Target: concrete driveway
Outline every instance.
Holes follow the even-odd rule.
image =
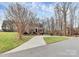
[[[23,50],[32,48],[40,46],[46,45],[45,40],[44,42],[43,36],[36,36],[34,37],[27,42],[26,42],[18,47],[15,48],[7,52],[6,52],[2,54],[6,54],[16,52]]]
[[[19,52],[12,53],[1,55],[0,56],[4,56],[13,57],[77,57],[78,56],[79,58],[79,38],[72,38],[69,40],[65,40],[61,42],[59,42],[52,44],[47,45],[34,48],[29,49],[27,50],[28,49],[21,51],[17,51]]]

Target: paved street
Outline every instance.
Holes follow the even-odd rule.
[[[74,57],[78,56],[79,58],[79,38],[74,38],[76,37],[69,39],[70,40],[65,40],[61,42],[59,42],[52,44],[47,45],[34,48],[28,49],[27,49],[20,51],[12,53],[0,55],[1,56],[15,57]]]

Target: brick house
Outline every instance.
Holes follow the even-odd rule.
[[[26,32],[23,34],[39,34],[37,35],[41,34],[44,34],[44,30],[43,25],[39,23],[39,25],[37,22],[36,24],[29,26],[28,24],[26,27]],[[27,28],[28,28],[28,29],[27,30]]]

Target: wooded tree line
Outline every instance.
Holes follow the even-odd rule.
[[[39,28],[41,22],[42,27],[44,31],[44,33],[54,35],[70,35],[79,34],[78,31],[79,33],[79,21],[78,23],[79,19],[78,21],[79,18],[77,14],[79,12],[78,9],[78,4],[76,3],[66,2],[62,2],[60,3],[55,3],[54,10],[51,10],[55,12],[54,13],[52,17],[50,18],[46,18],[40,22],[39,19],[40,21],[40,19],[35,16],[37,15],[33,14],[35,13],[31,11],[27,8],[18,3],[11,4],[7,7],[9,8],[6,8],[5,15],[6,19],[5,17],[6,20],[3,21],[2,28],[4,31],[17,31],[19,34],[19,38],[22,38],[23,32],[24,34],[27,30],[27,32],[32,31],[31,28],[34,28],[32,29],[36,28],[37,24]],[[76,26],[77,23],[78,26]]]
[[[79,16],[78,15],[79,11],[78,7],[78,3],[64,2],[60,2],[62,3],[56,3],[54,9],[54,16],[53,16],[48,20],[47,18],[47,23],[45,23],[49,25],[48,26],[47,28],[49,28],[49,33],[55,35],[79,35],[79,24],[78,26],[79,22]]]

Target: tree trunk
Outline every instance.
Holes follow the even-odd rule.
[[[66,35],[66,13],[64,11],[64,35]]]
[[[23,38],[21,33],[19,33],[19,39],[22,39]]]

